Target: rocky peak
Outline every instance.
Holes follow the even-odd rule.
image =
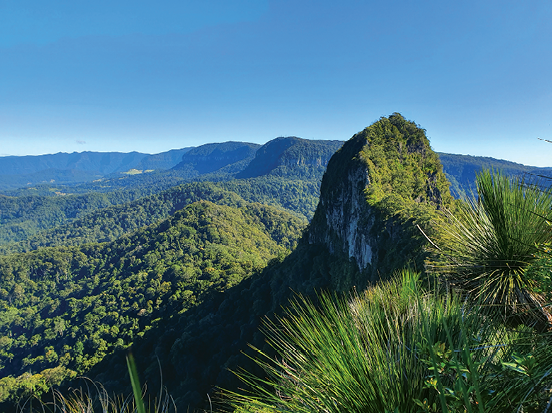
[[[306,236],[310,244],[324,244],[332,253],[344,256],[356,263],[368,282],[373,282],[388,275],[394,270],[408,265],[423,266],[423,240],[416,224],[429,231],[428,224],[435,211],[452,200],[439,158],[431,148],[424,130],[413,122],[405,120],[399,113],[381,119],[355,135],[341,147],[330,160],[322,181],[320,201]]]

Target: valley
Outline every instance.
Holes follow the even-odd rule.
[[[475,191],[476,174],[486,168],[500,169],[506,176],[524,176],[528,180],[551,174],[552,168],[534,168],[495,159],[434,153],[423,129],[396,113],[375,123],[346,141],[317,141],[291,137],[275,139],[263,145],[238,142],[211,144],[159,154],[59,154],[42,157],[0,158],[0,338],[0,403],[5,412],[14,409],[14,403],[32,395],[47,399],[50,386],[78,386],[78,376],[85,376],[117,394],[131,394],[125,356],[132,350],[141,378],[154,393],[164,385],[180,411],[208,409],[210,399],[219,397],[220,388],[236,392],[242,384],[233,372],[243,369],[258,375],[265,374],[255,358],[255,348],[270,356],[276,353],[259,329],[265,320],[278,320],[292,296],[316,297],[321,291],[361,292],[407,267],[422,272],[431,254],[426,237],[440,239],[434,224],[442,211],[460,209],[458,198]]]

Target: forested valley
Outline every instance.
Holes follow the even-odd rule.
[[[108,355],[127,349],[150,330],[175,322],[190,310],[213,299],[217,295],[260,272],[271,262],[283,259],[296,245],[316,206],[320,182],[326,163],[342,142],[305,141],[297,138],[281,138],[264,152],[269,161],[257,160],[264,170],[260,172],[255,165],[246,168],[258,146],[236,143],[209,145],[189,153],[172,170],[109,178],[101,181],[64,187],[10,190],[1,196],[0,257],[0,334],[2,342],[0,348],[0,400],[7,406],[31,394],[39,395],[49,388],[88,373]],[[118,385],[125,388],[127,379],[122,377]],[[248,177],[233,178],[238,172]],[[210,155],[219,160],[204,159]]]
[[[500,169],[508,179],[543,175],[547,171],[492,159],[433,153],[423,129],[396,113],[375,123],[346,141],[313,141],[292,137],[275,139],[262,146],[238,142],[211,144],[155,155],[110,156],[110,162],[87,153],[85,176],[72,169],[82,158],[58,156],[41,161],[60,181],[47,183],[38,180],[39,170],[18,178],[12,173],[2,186],[0,196],[0,408],[17,412],[18,406],[48,408],[55,387],[68,396],[87,376],[114,397],[133,393],[125,359],[132,351],[139,377],[153,395],[165,388],[172,402],[164,411],[209,411],[214,401],[216,409],[243,411],[318,411],[317,402],[323,411],[468,411],[479,402],[475,390],[454,375],[465,359],[455,361],[446,348],[456,347],[463,327],[453,313],[431,315],[435,333],[407,336],[404,346],[419,345],[427,363],[419,375],[436,379],[403,400],[382,401],[383,394],[366,396],[372,410],[346,404],[343,393],[324,401],[327,387],[311,395],[300,391],[299,378],[291,379],[295,368],[305,376],[305,388],[316,390],[322,377],[340,383],[345,379],[331,376],[334,352],[349,339],[329,331],[328,349],[300,342],[301,322],[319,323],[313,334],[324,333],[323,325],[342,326],[358,331],[372,323],[362,318],[364,305],[383,318],[415,308],[440,308],[439,294],[418,296],[412,291],[430,286],[447,276],[459,290],[467,278],[473,290],[482,274],[471,280],[469,271],[487,266],[482,260],[460,270],[450,268],[449,256],[458,261],[483,252],[454,251],[447,224],[456,219],[470,219],[467,204],[454,198],[482,190],[475,174],[488,168]],[[548,294],[547,252],[552,240],[543,235],[528,254],[537,259],[529,272],[533,280],[517,288],[525,293],[524,309],[535,309]],[[516,348],[503,353],[498,361],[483,353],[475,362],[498,368],[518,356],[519,364],[501,369],[488,389],[519,379],[516,372],[540,354]],[[542,411],[543,370],[537,387],[527,393],[528,411]],[[526,329],[515,337],[529,337],[533,346],[541,348],[546,340],[530,331],[530,323],[516,321],[513,328]],[[406,328],[425,332],[421,315],[404,320]],[[315,370],[298,362],[313,355],[324,361]],[[365,336],[353,346],[368,358]],[[435,356],[440,360],[444,383],[436,376]],[[506,309],[518,315],[520,306],[507,302]],[[534,325],[546,325],[546,310]],[[442,311],[454,311],[462,306],[455,302]],[[393,274],[407,268],[400,283]],[[494,323],[493,339],[503,333]],[[351,308],[351,321],[340,319]],[[390,339],[395,332],[391,328],[382,334]],[[445,387],[456,393],[441,397]],[[396,356],[406,349],[393,346]],[[337,363],[336,370],[353,368]],[[454,338],[444,333],[450,326]],[[444,249],[431,248],[434,241]],[[290,298],[296,305],[289,311]]]

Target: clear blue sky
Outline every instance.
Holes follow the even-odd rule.
[[[153,153],[211,142],[233,140],[262,143],[279,136],[345,140],[380,117],[397,112],[425,127],[435,151],[490,156],[533,165],[552,166],[552,145],[536,139],[552,139],[552,0],[381,1],[353,0],[162,0],[157,2],[140,0],[0,0],[0,155],[16,155],[82,151],[137,151]]]

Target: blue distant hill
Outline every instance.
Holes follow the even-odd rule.
[[[475,178],[477,173],[484,169],[493,169],[498,170],[506,175],[523,177],[526,181],[543,183],[549,185],[551,182],[548,177],[552,178],[552,167],[537,167],[520,164],[509,161],[486,157],[442,153],[438,153],[445,173],[451,184],[451,193],[456,197],[475,193]]]
[[[342,145],[343,141],[315,140],[308,140],[295,137],[280,137],[270,141],[263,145],[241,142],[210,143],[196,147],[177,149],[157,154],[108,152],[61,153],[36,156],[16,156],[0,157],[0,191],[7,191],[39,184],[68,185],[93,181],[125,174],[138,174],[151,171],[162,172],[173,171],[184,179],[218,180],[234,178],[251,178],[265,175],[280,176],[297,179],[311,179],[321,176],[329,159]],[[545,182],[542,177],[552,177],[552,167],[534,167],[489,157],[438,153],[445,173],[451,184],[451,191],[454,196],[459,197],[475,191],[475,175],[484,168],[493,168],[511,176],[523,176],[528,180]]]
[[[113,174],[127,172],[131,170],[168,170],[181,161],[183,154],[187,152],[192,148],[183,148],[153,155],[136,152],[127,153],[113,152],[86,152],[62,153],[32,156],[12,156],[0,157],[0,190],[14,189],[42,183],[69,184],[92,181]]]

